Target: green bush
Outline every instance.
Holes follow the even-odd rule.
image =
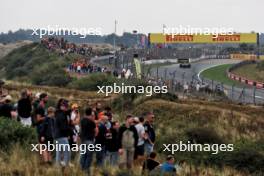
[[[204,144],[219,144],[224,143],[223,139],[219,136],[218,135],[213,129],[209,128],[204,128],[196,127],[198,128],[194,128],[188,129],[186,130],[186,134],[188,138],[188,140],[195,143]]]
[[[68,86],[70,88],[86,91],[98,91],[98,85],[103,86],[113,85],[117,80],[116,78],[108,74],[102,73],[94,73],[82,78],[73,80]]]
[[[235,148],[235,150],[231,152],[220,152],[220,153],[216,155],[212,155],[208,158],[208,162],[212,165],[215,165],[219,167],[228,166],[232,167],[238,170],[251,173],[253,175],[262,175],[264,172],[264,153],[263,155],[264,147],[264,143],[262,142],[249,142],[251,141],[243,142],[239,141],[234,144]]]
[[[58,64],[46,64],[48,65],[44,66],[38,70],[34,71],[32,75],[32,82],[37,85],[42,85],[57,86],[62,87],[67,85],[71,80],[70,76],[63,70],[63,66],[61,66]],[[50,71],[51,70],[53,71]]]
[[[13,51],[9,54],[0,60],[0,69],[3,69],[4,73],[3,75],[8,79],[17,80],[22,80],[26,82],[35,84],[39,85],[58,86],[63,87],[67,85],[71,80],[65,71],[64,68],[70,63],[77,57],[75,54],[69,55],[62,57],[57,54],[53,52],[49,52],[46,48],[41,45],[37,43],[26,45]]]
[[[26,127],[22,126],[19,122],[5,118],[6,117],[0,117],[0,146],[1,150],[6,150],[10,149],[13,144],[19,143],[22,145],[28,145],[33,143],[34,145],[37,141],[35,140],[37,139],[36,134],[36,130],[33,128]]]

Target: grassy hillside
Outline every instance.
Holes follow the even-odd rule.
[[[240,176],[263,174],[264,152],[264,146],[263,142],[264,136],[264,122],[263,120],[264,112],[263,108],[257,107],[242,106],[217,102],[212,102],[197,100],[182,100],[170,101],[158,98],[153,98],[144,101],[129,108],[125,108],[123,114],[120,109],[116,109],[114,117],[119,119],[123,122],[123,115],[127,113],[132,113],[136,115],[140,115],[147,111],[153,111],[155,115],[155,126],[157,133],[157,140],[155,149],[158,153],[158,159],[162,161],[168,153],[163,151],[163,144],[170,144],[179,143],[179,141],[187,142],[187,140],[193,142],[215,144],[219,143],[234,144],[234,152],[220,152],[214,155],[209,152],[176,152],[174,155],[177,162],[182,160],[186,161],[186,165],[184,165],[180,175],[224,175],[229,175]],[[60,173],[59,168],[43,166],[39,163],[38,154],[34,153],[28,151],[27,147],[22,147],[19,145],[12,145],[9,155],[0,152],[0,169],[6,173],[15,173],[29,175],[55,175]],[[106,171],[96,170],[94,175],[101,175],[106,172],[110,175],[125,175],[117,168],[107,168]],[[73,163],[76,166],[68,170],[69,175],[84,175],[80,170],[78,166],[78,156]],[[140,167],[136,167],[132,175],[140,175]],[[17,163],[18,158],[20,158],[20,162]]]
[[[68,99],[72,102],[76,102],[80,104],[82,109],[96,101],[100,101],[107,105],[113,106],[115,101],[119,102],[122,107],[118,106],[114,109],[114,118],[124,122],[124,116],[129,113],[139,116],[148,111],[153,111],[155,115],[155,126],[157,134],[157,139],[155,149],[158,153],[158,159],[162,161],[169,152],[163,152],[164,148],[163,144],[173,144],[183,140],[184,144],[188,141],[204,144],[218,144],[222,143],[229,144],[234,144],[234,152],[220,152],[214,155],[209,152],[176,152],[174,155],[177,162],[184,160],[187,164],[183,168],[181,175],[233,175],[237,176],[242,175],[253,175],[259,173],[263,174],[264,152],[264,145],[263,141],[264,137],[264,120],[263,122],[264,110],[262,107],[244,106],[221,102],[210,102],[196,99],[188,100],[180,100],[168,97],[136,97],[128,107],[124,103],[125,96],[105,98],[94,92],[86,92],[62,88],[58,88],[43,86],[35,86],[24,84],[15,84],[12,82],[7,84],[4,88],[9,90],[10,94],[16,99],[21,89],[28,88],[34,92],[43,91],[48,92],[52,105],[56,102],[58,98],[63,97]],[[15,173],[28,175],[29,173],[37,175],[53,175],[60,172],[57,168],[53,167],[42,166],[39,162],[38,154],[30,152],[27,145],[23,144],[9,146],[9,153],[0,152],[0,169],[6,173]],[[83,175],[78,166],[78,158],[72,163],[76,166],[68,171],[70,175]],[[121,172],[116,168],[108,168],[109,175],[116,175]],[[140,175],[140,167],[136,167],[133,175]],[[5,134],[9,132],[5,130],[5,133],[0,132],[0,138],[5,140]],[[15,124],[10,133],[17,128],[21,132],[23,130]],[[101,175],[103,171],[97,170],[95,175]],[[23,159],[17,165],[16,158]],[[6,124],[3,122],[0,123],[0,131],[7,128],[1,128],[1,123]],[[22,133],[26,135],[28,132]]]
[[[26,45],[16,49],[0,60],[0,68],[2,77],[9,79],[41,85],[61,86],[65,86],[69,83],[70,79],[67,75],[64,70],[65,66],[69,64],[77,55],[69,55],[61,57],[56,53],[50,52],[46,49],[40,44],[36,43],[31,43],[33,44]]]
[[[0,43],[0,59],[5,56],[13,50],[22,46],[32,43],[31,41],[17,41],[17,42],[5,44]]]

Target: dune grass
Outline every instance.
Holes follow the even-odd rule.
[[[157,139],[155,149],[158,153],[158,158],[162,163],[168,153],[163,151],[163,144],[174,143],[181,141],[194,140],[193,136],[188,135],[191,133],[196,134],[195,140],[202,140],[209,142],[217,141],[234,144],[234,152],[221,152],[217,155],[213,155],[207,152],[177,152],[174,154],[177,163],[182,160],[186,161],[180,174],[184,176],[191,175],[224,175],[244,176],[256,173],[263,173],[262,163],[264,160],[263,148],[264,130],[264,109],[260,107],[237,105],[224,102],[212,102],[195,99],[193,100],[167,100],[159,98],[150,98],[144,100],[132,103],[132,106],[114,109],[114,118],[119,120],[123,124],[125,115],[130,113],[139,116],[148,111],[153,111],[155,115],[155,126],[157,134]],[[48,176],[61,174],[61,169],[54,166],[44,166],[40,161],[38,154],[29,151],[29,147],[22,147],[18,144],[11,147],[8,153],[0,151],[0,174],[19,175],[41,175]],[[59,97],[65,97],[73,101],[77,101],[80,97],[83,107],[89,106],[84,99],[99,100],[101,101],[106,99],[92,92],[79,91],[61,88],[15,84],[7,83],[6,88],[13,94],[19,96],[18,92],[24,88],[28,88],[34,91],[44,90],[50,94],[54,101]],[[128,175],[126,171],[119,170],[118,168],[108,168],[101,170],[93,166],[95,176],[103,175],[106,171],[109,176],[121,176]],[[69,168],[65,171],[66,175],[85,175],[80,169],[78,163],[78,154],[77,157],[73,162],[74,167]],[[135,167],[131,175],[140,175],[141,167]],[[104,102],[105,105],[112,105],[110,99]]]

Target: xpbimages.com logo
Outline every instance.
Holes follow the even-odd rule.
[[[80,38],[86,38],[87,35],[97,35],[101,36],[102,34],[102,28],[98,27],[94,28],[93,27],[87,28],[83,27],[79,28],[73,28],[61,27],[57,25],[53,27],[53,26],[48,25],[46,28],[34,28],[32,29],[33,31],[31,35],[35,36],[39,36],[39,38],[42,38],[44,36],[51,36],[55,35],[60,36],[80,36]]]
[[[219,34],[220,35],[233,35],[235,32],[233,28],[229,27],[228,28],[224,27],[211,27],[213,28],[205,27],[193,27],[190,25],[185,26],[181,25],[173,27],[168,27],[164,25],[163,28],[163,35],[172,35],[172,37],[176,36],[177,35],[213,35],[213,38],[217,38]]]
[[[200,152],[204,151],[205,152],[209,152],[212,154],[217,154],[220,152],[230,152],[234,151],[234,144],[200,144],[192,143],[189,141],[186,142],[188,143],[185,143],[181,141],[178,142],[180,143],[168,144],[163,144],[163,152],[171,152],[169,153],[174,154],[177,152]]]
[[[122,85],[118,85],[115,83],[114,82],[113,86],[97,86],[98,90],[99,89],[97,93],[101,93],[106,95],[104,96],[108,96],[113,93],[116,94],[122,93],[123,94],[128,94],[126,93],[133,94],[133,93],[140,94],[144,94],[147,96],[152,96],[154,92],[154,94],[164,93],[168,93],[168,87],[166,86],[144,86],[140,85],[138,86],[126,85],[123,83],[120,84]]]
[[[44,151],[52,152],[55,151],[61,151],[59,152],[65,151],[80,152],[80,154],[84,154],[88,151],[92,151],[97,152],[102,151],[102,147],[101,144],[83,144],[77,145],[79,144],[72,144],[70,147],[70,144],[60,144],[56,141],[55,143],[52,143],[48,141],[48,143],[46,144],[31,144],[31,151],[34,152],[38,152],[41,154],[43,154]]]

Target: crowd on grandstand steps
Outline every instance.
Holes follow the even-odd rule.
[[[55,51],[59,52],[60,55],[62,55],[70,53],[75,53],[83,55],[90,56],[93,54],[93,50],[92,47],[91,47],[86,44],[82,44],[78,45],[73,43],[69,43],[66,39],[65,41],[64,38],[50,37],[46,37],[41,40],[41,44],[43,44],[47,49],[51,51]]]
[[[149,175],[154,172],[158,172],[176,174],[177,169],[173,156],[168,156],[165,162],[161,163],[156,160],[156,154],[154,151],[156,137],[154,125],[155,115],[151,112],[147,112],[138,117],[131,115],[124,116],[122,123],[117,120],[110,107],[103,107],[99,101],[89,108],[87,106],[83,114],[78,104],[69,101],[63,98],[58,100],[56,107],[51,106],[47,107],[47,103],[49,100],[48,94],[44,93],[37,93],[34,95],[28,90],[22,90],[20,99],[15,102],[10,95],[3,96],[0,102],[0,117],[18,121],[26,127],[32,128],[36,128],[39,144],[43,144],[47,145],[52,144],[64,145],[67,146],[59,149],[61,150],[54,151],[55,159],[51,151],[46,150],[40,155],[41,159],[45,165],[56,165],[60,167],[79,167],[89,175],[91,167],[95,161],[94,167],[101,168],[108,165],[130,170],[136,165],[143,168],[142,173],[148,173]],[[75,144],[82,145],[100,145],[99,150],[87,150],[79,154],[71,149]],[[79,164],[74,164],[73,155],[80,155]]]

